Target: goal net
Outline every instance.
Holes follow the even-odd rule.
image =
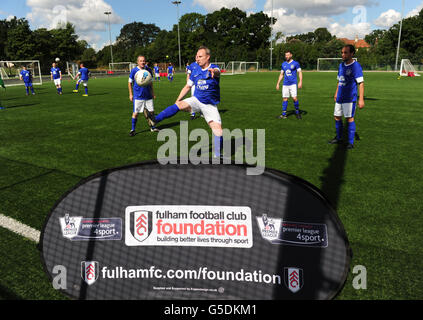
[[[67,73],[70,77],[75,78],[79,71],[79,65],[77,63],[73,62],[66,62],[66,69]]]
[[[242,66],[242,69],[245,69],[247,73],[248,72],[258,72],[259,70],[259,62],[243,62],[241,63],[246,65],[244,66],[246,67]]]
[[[225,68],[226,72],[223,74],[227,75],[244,74],[247,72],[246,67],[246,62],[244,61],[231,61],[227,63]]]
[[[420,76],[417,72],[416,68],[414,66],[409,59],[402,59],[401,63],[400,74],[402,76]]]
[[[326,72],[337,72],[339,69],[339,67],[342,62],[342,58],[318,58],[317,65],[317,71]],[[352,58],[356,61],[357,61],[357,58]]]
[[[5,86],[11,86],[24,85],[24,82],[20,80],[20,73],[25,66],[29,72],[30,70],[32,77],[32,81],[33,85],[42,85],[42,78],[40,64],[39,60],[29,60],[27,61],[0,61],[0,74],[4,82]]]
[[[131,62],[117,62],[113,63],[109,63],[109,70],[118,73],[130,73],[131,70],[135,67],[136,67],[136,64]]]
[[[213,64],[217,65],[222,72],[226,72],[226,63],[224,62],[214,62]]]

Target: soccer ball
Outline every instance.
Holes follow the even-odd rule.
[[[56,62],[60,62],[60,58],[56,58],[55,60]]]
[[[145,70],[139,70],[135,75],[135,80],[138,86],[145,87],[151,84],[152,80],[153,80],[151,75],[149,71]]]

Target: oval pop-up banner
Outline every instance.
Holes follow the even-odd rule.
[[[61,275],[59,289],[69,297],[77,299],[226,299],[238,300],[333,299],[345,284],[351,258],[351,252],[345,231],[335,211],[319,190],[303,180],[272,169],[266,169],[262,175],[246,175],[246,165],[161,165],[156,161],[103,171],[84,180],[64,196],[54,207],[46,220],[41,237],[41,254],[45,269],[52,283]]]

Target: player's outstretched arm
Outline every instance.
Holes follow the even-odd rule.
[[[191,91],[191,86],[187,84],[187,85],[184,86],[181,91],[176,101],[177,102],[181,101],[186,95],[187,93]]]
[[[364,96],[364,82],[361,82],[359,85],[359,108],[362,109],[365,107]]]
[[[133,101],[133,96],[132,83],[130,82],[128,82],[129,99],[132,103]]]
[[[207,70],[210,72],[211,72],[212,79],[213,78],[219,78],[220,76],[220,70],[218,69],[211,68]]]
[[[298,73],[299,77],[299,81],[298,88],[301,89],[302,89],[303,83],[303,75],[302,71],[299,71]]]
[[[276,86],[276,90],[278,90],[279,92],[280,88],[280,84],[283,79],[284,75],[282,72],[281,72],[279,76],[278,81]]]
[[[334,101],[336,102],[338,94],[339,86],[339,82],[338,82],[336,90],[334,97]]]

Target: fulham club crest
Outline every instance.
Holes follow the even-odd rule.
[[[285,268],[284,273],[284,279],[286,287],[288,288],[291,292],[296,293],[303,287],[303,270],[298,268],[291,267],[289,268]]]
[[[148,238],[151,233],[152,229],[152,211],[140,210],[141,211],[130,212],[130,230],[133,237],[138,241],[142,242]]]
[[[84,261],[82,262],[81,263],[81,276],[84,281],[89,285],[91,285],[95,283],[98,278],[99,274],[99,263],[95,261]]]

